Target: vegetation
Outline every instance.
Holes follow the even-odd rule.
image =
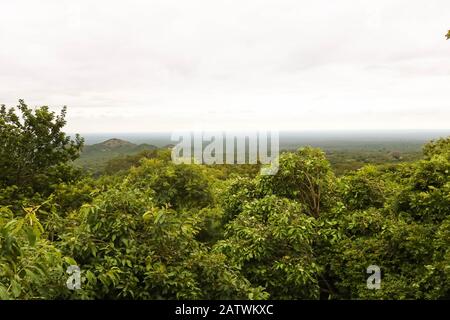
[[[370,163],[357,170],[348,169],[337,175],[324,152],[311,146],[280,154],[280,168],[276,176],[260,176],[256,166],[198,165],[176,165],[171,162],[169,149],[150,150],[131,156],[123,156],[107,163],[102,175],[93,177],[74,168],[73,161],[79,154],[83,141],[79,136],[72,140],[63,133],[65,110],[57,117],[44,106],[31,111],[22,101],[16,109],[1,108],[0,133],[3,142],[0,147],[0,298],[7,299],[450,299],[450,137],[425,144],[420,160],[402,162],[395,159],[387,164]],[[368,290],[366,268],[377,264],[382,270],[381,290]],[[81,271],[81,290],[70,290],[66,287],[67,267],[77,264]]]
[[[319,143],[300,141],[294,145],[291,138],[284,143],[280,138],[281,147],[283,151],[295,151],[299,145],[313,145],[323,150],[330,163],[332,168],[336,175],[342,175],[349,171],[356,170],[368,164],[397,164],[401,162],[409,162],[419,160],[422,155],[421,149],[424,142],[414,141],[391,141],[379,142],[331,141],[324,143]],[[125,171],[133,166],[137,166],[141,158],[155,158],[156,152],[160,152],[156,146],[148,144],[141,144],[137,145],[120,139],[111,139],[100,143],[84,146],[83,151],[80,156],[74,163],[76,166],[87,170],[96,176],[104,174],[115,174],[119,171]],[[222,165],[221,172],[226,176],[233,172],[241,175],[256,174],[259,169],[254,166],[243,165],[239,166],[232,166]],[[163,149],[169,149],[172,145],[166,145]],[[169,141],[160,141],[163,145]]]
[[[149,144],[142,144],[138,145],[119,139],[110,139],[101,143],[85,146],[82,151],[79,158],[75,160],[75,165],[91,172],[96,175],[106,172],[107,173],[116,172],[125,169],[127,169],[136,164],[142,157],[152,157],[152,152],[156,151],[157,147]]]

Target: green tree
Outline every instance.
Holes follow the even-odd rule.
[[[22,214],[13,213],[8,207],[0,207],[0,300],[7,299],[55,299],[69,297],[69,292],[65,285],[67,276],[65,271],[68,266],[73,263],[72,259],[63,256],[61,252],[54,243],[46,239],[43,227],[37,216],[41,213],[40,206],[25,208],[23,217],[16,218]]]
[[[213,196],[211,190],[211,176],[207,176],[208,169],[198,165],[192,165],[182,164],[176,165],[169,161],[165,161],[160,159],[142,159],[140,166],[131,168],[130,172],[124,182],[131,188],[137,188],[142,190],[149,189],[154,191],[153,199],[157,205],[161,206],[168,205],[175,208],[203,208],[213,203]]]
[[[288,152],[281,154],[279,162],[279,169],[276,175],[259,177],[259,187],[262,193],[267,194],[274,194],[298,201],[306,205],[311,216],[318,217],[322,211],[326,211],[330,206],[335,187],[335,178],[330,165],[323,152],[319,149],[308,147],[299,149],[297,152]]]
[[[66,164],[76,159],[83,145],[83,139],[77,134],[74,141],[61,130],[65,125],[66,107],[63,107],[59,115],[49,111],[48,107],[44,106],[33,109],[28,107],[23,100],[19,100],[19,105],[15,108],[7,109],[4,104],[0,108],[0,152],[0,183],[1,187],[17,186],[21,192],[31,194],[36,192],[43,193],[51,192],[50,185],[63,181],[68,181],[72,177],[73,169]]]
[[[424,148],[425,159],[406,166],[402,166],[388,174],[382,172],[380,168],[371,168],[355,181],[355,175],[350,175],[348,187],[349,193],[343,195],[347,205],[322,217],[318,231],[322,236],[334,234],[333,241],[321,240],[321,247],[315,247],[315,253],[325,272],[324,276],[332,286],[331,298],[348,299],[447,299],[450,295],[449,245],[450,187],[450,164],[448,156],[449,146],[448,139],[442,139],[428,143]],[[367,290],[365,280],[367,276],[365,269],[372,264],[380,266],[382,273],[382,290]]]
[[[226,226],[225,239],[216,243],[215,250],[226,254],[233,263],[237,265],[243,274],[253,285],[264,287],[272,299],[311,299],[319,297],[319,287],[318,280],[320,267],[316,262],[312,246],[315,229],[315,219],[307,215],[302,205],[294,201],[272,195],[246,203],[241,213]]]
[[[339,183],[342,199],[347,207],[351,210],[360,209],[365,209],[371,207],[375,207],[379,208],[383,206],[385,201],[387,185],[388,183],[382,178],[382,172],[372,165],[368,165],[354,172],[351,172],[341,178]]]
[[[63,252],[74,257],[81,269],[84,280],[80,293],[80,297],[103,299],[232,299],[263,298],[268,295],[260,288],[256,288],[240,274],[239,269],[228,264],[225,254],[210,252],[207,246],[195,239],[203,222],[203,215],[192,212],[176,211],[168,207],[158,207],[152,200],[152,192],[119,185],[96,197],[92,204],[84,206],[69,217],[72,222],[63,237],[62,248]]]

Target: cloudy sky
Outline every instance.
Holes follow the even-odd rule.
[[[194,129],[276,129],[309,130],[365,129],[448,129],[450,121],[450,40],[446,41],[444,35],[450,27],[450,0],[340,0],[193,0],[113,1],[14,0],[0,2],[0,103],[12,106],[21,98],[31,105],[48,105],[56,110],[64,104],[69,108],[67,131],[72,132],[140,132]]]

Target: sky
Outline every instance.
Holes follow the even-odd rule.
[[[86,0],[0,1],[0,103],[12,107],[22,98],[31,106],[47,105],[56,111],[66,104],[68,108],[66,131],[84,133],[107,132],[138,132],[196,130],[339,130],[450,129],[450,42],[444,36],[450,28],[450,0],[342,0],[338,1],[320,0],[148,0],[144,1]]]

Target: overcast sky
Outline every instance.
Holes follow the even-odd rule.
[[[446,0],[308,0],[195,0],[111,1],[14,0],[0,2],[0,102],[12,106],[21,98],[31,105],[68,106],[68,132],[122,132],[165,131],[189,129],[283,129],[288,130],[383,129],[450,129],[450,42],[444,36],[450,27],[450,1]]]

